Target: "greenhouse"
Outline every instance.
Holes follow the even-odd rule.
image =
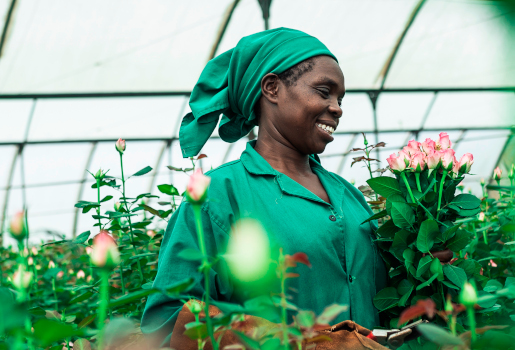
[[[234,143],[224,142],[216,129],[195,159],[184,158],[179,140],[182,118],[192,111],[188,102],[207,62],[237,46],[240,39],[260,31],[285,27],[299,30],[319,39],[334,54],[344,75],[345,90],[338,127],[323,153],[318,154],[321,165],[363,191],[380,223],[392,216],[385,194],[366,181],[372,176],[398,178],[405,199],[412,207],[422,203],[423,193],[445,185],[446,169],[441,180],[434,172],[411,180],[414,195],[386,158],[400,151],[412,140],[441,139],[440,133],[447,133],[458,162],[465,153],[473,154],[473,167],[452,189],[480,200],[482,206],[458,205],[447,221],[462,224],[457,232],[470,232],[477,242],[466,246],[435,240],[459,262],[445,266],[417,282],[442,285],[445,273],[448,288],[456,304],[464,282],[475,278],[479,296],[496,295],[493,305],[483,301],[483,322],[499,325],[515,322],[514,234],[513,165],[515,161],[515,6],[514,0],[164,0],[55,1],[0,0],[0,226],[2,233],[2,285],[10,286],[16,266],[18,247],[28,247],[27,259],[36,259],[29,250],[50,249],[35,276],[41,277],[40,283],[30,283],[27,300],[48,298],[46,304],[30,304],[31,310],[54,310],[69,333],[61,338],[40,338],[48,325],[40,325],[20,343],[12,324],[1,322],[0,348],[62,348],[85,349],[93,333],[79,333],[76,325],[96,313],[100,282],[90,289],[73,289],[78,269],[101,282],[105,270],[88,272],[92,265],[86,260],[67,255],[67,250],[84,252],[101,228],[131,234],[127,252],[121,255],[126,266],[112,266],[110,318],[121,315],[139,321],[145,305],[116,306],[116,299],[153,288],[160,242],[154,246],[153,239],[160,239],[190,180],[192,166],[207,171],[240,158],[250,140],[257,140],[258,126]],[[412,247],[413,258],[389,248],[392,258],[400,260],[406,275],[405,288],[410,291],[403,304],[398,304],[404,294],[398,289],[396,303],[377,308],[393,329],[403,308],[416,304],[414,277],[428,272],[432,243],[426,250]],[[123,197],[136,198],[133,209],[144,244],[135,245],[130,217],[112,215],[125,211]],[[23,210],[28,235],[21,240],[12,235],[12,223]],[[365,154],[357,149],[365,147],[364,135],[370,145],[385,143],[370,150],[371,168],[357,158]],[[506,350],[515,343],[515,329],[504,331]],[[437,310],[445,307],[444,289],[438,289]],[[248,342],[232,349],[276,349],[255,346]],[[459,334],[471,327],[469,319],[458,323]],[[97,348],[103,348],[102,339],[110,333],[97,324],[101,336]],[[447,228],[424,207],[442,233]],[[60,259],[70,261],[60,267],[46,267]],[[27,319],[38,323],[39,311],[32,311]],[[464,263],[472,257],[482,272]],[[419,349],[407,342],[402,349]],[[423,270],[410,275],[410,267]],[[467,272],[465,279],[453,269]],[[119,187],[108,184],[112,176]],[[70,304],[79,294],[85,298]],[[86,322],[79,330],[97,323]],[[119,164],[123,154],[123,175]],[[125,142],[120,152],[119,138]],[[386,260],[393,271],[397,266]]]

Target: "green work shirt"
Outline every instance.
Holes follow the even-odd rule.
[[[201,209],[207,252],[211,257],[223,252],[229,239],[231,224],[239,217],[251,217],[261,222],[274,242],[283,248],[285,254],[306,253],[313,268],[300,264],[293,270],[301,276],[288,280],[293,302],[300,308],[320,313],[329,305],[335,303],[349,305],[348,309],[337,317],[334,321],[352,320],[365,327],[372,328],[379,325],[378,313],[373,304],[374,295],[386,285],[386,272],[384,264],[373,241],[373,223],[360,224],[373,214],[361,192],[342,177],[327,171],[314,158],[310,157],[310,164],[313,171],[319,178],[329,197],[331,204],[324,201],[307,189],[287,176],[273,169],[265,159],[254,150],[255,141],[250,141],[239,159],[225,164],[205,174],[211,177],[208,200]],[[190,203],[184,201],[171,217],[162,242],[154,286],[163,288],[188,277],[197,277],[198,281],[189,293],[200,300],[203,293],[203,278],[198,271],[199,262],[183,260],[177,256],[183,250],[188,248],[199,249],[193,213]],[[160,294],[149,295],[142,319],[142,330],[146,333],[157,332],[168,340],[182,305],[182,301]],[[216,264],[210,272],[211,299],[241,304],[241,297],[226,265]]]

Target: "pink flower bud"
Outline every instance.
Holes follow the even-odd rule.
[[[500,180],[502,176],[502,169],[501,171],[500,167],[496,167],[494,170],[494,180],[499,181],[500,181]]]
[[[88,246],[87,248],[86,246],[86,253],[89,255],[91,255],[91,253],[93,249],[92,248]]]
[[[21,264],[20,263],[17,270],[14,274],[12,280],[13,285],[18,289],[22,289],[28,288],[32,279],[33,275],[33,273],[25,270],[25,265]]]
[[[25,222],[25,213],[24,211],[20,211],[13,216],[10,223],[10,232],[13,237],[19,241],[26,237],[27,232]]]
[[[61,279],[64,275],[64,271],[59,271],[56,276],[57,279]]]
[[[453,149],[448,148],[440,152],[443,170],[450,171],[453,169],[455,158],[455,153]]]
[[[424,152],[429,155],[432,151],[434,152],[436,148],[436,142],[429,138],[426,138],[426,140],[420,144],[421,147]]]
[[[207,189],[210,183],[211,179],[210,177],[203,175],[202,170],[197,168],[193,174],[190,177],[186,192],[187,192],[187,198],[190,202],[195,203],[203,203],[207,196]]]
[[[389,165],[391,170],[395,173],[404,171],[409,163],[409,157],[405,151],[400,151],[398,155],[395,153],[391,154],[387,159],[387,161]]]
[[[50,261],[48,265],[48,267],[49,269],[54,268],[56,267],[55,263],[52,261]]]
[[[452,144],[447,133],[443,132],[442,131],[439,135],[439,139],[437,143],[436,144],[436,149],[439,150],[445,150],[451,147],[452,145]]]
[[[126,148],[126,143],[124,139],[119,138],[115,145],[116,150],[122,155]]]
[[[92,279],[93,279],[91,275],[88,275],[86,279],[86,280],[88,283],[92,281]]]
[[[465,153],[461,158],[458,164],[459,173],[465,174],[469,172],[474,161],[473,160],[473,155],[470,153]]]
[[[431,151],[427,154],[427,165],[429,169],[436,169],[440,166],[441,162],[441,155],[439,151],[433,151],[429,150]]]
[[[408,145],[403,148],[403,151],[407,153],[411,156],[412,156],[416,153],[420,152],[420,142],[413,140],[412,140],[408,142]]]
[[[484,212],[480,212],[479,215],[478,220],[480,221],[484,221],[485,219],[485,214]]]
[[[426,166],[426,155],[422,152],[419,151],[415,153],[411,156],[409,167],[413,169],[413,172],[421,173],[425,168]]]
[[[76,276],[77,276],[77,279],[81,279],[85,278],[85,274],[83,270],[79,270]]]
[[[116,211],[121,211],[119,210],[123,207],[122,206],[120,202],[116,202],[114,205],[115,212]]]
[[[148,229],[147,234],[149,237],[154,237],[156,234],[157,233],[153,230],[149,230]]]
[[[114,239],[110,236],[106,230],[101,230],[99,234],[94,238],[93,245],[93,249],[91,253],[90,258],[92,262],[95,266],[100,267],[112,268],[120,263],[120,256]]]
[[[37,254],[38,256],[38,251],[36,247],[34,245],[31,249],[32,255],[36,256]]]
[[[497,267],[497,265],[491,258],[490,260],[490,265],[493,267]]]
[[[28,260],[28,262],[27,262],[29,266],[32,266],[34,263],[34,261],[32,257],[29,257]]]

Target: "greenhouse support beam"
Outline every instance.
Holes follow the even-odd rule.
[[[218,31],[217,36],[210,52],[208,61],[214,58],[225,33],[229,23],[236,8],[240,0],[233,0],[233,1],[229,6],[222,21]]]
[[[500,166],[502,164],[500,164],[503,158],[504,154],[508,148],[509,145],[514,138],[515,136],[515,129],[512,129],[512,133],[508,136],[506,141],[501,152],[500,153],[494,167],[495,168],[491,170],[490,174],[494,174],[493,173],[496,167]],[[509,170],[509,169],[510,168],[506,169]]]
[[[88,169],[91,165],[92,160],[96,149],[98,144],[98,142],[94,141],[96,142],[92,142],[91,149],[88,156],[87,160],[85,164],[83,176],[80,182],[80,185],[77,198],[77,202],[80,200],[83,195],[84,188],[86,181],[86,180],[88,173]],[[74,217],[72,231],[72,237],[75,238],[77,234],[78,222],[80,208],[75,208],[75,212]]]
[[[156,179],[158,172],[158,168],[165,152],[168,147],[171,147],[171,141],[167,140],[163,145],[161,148],[155,164],[154,171],[154,172],[151,177],[148,193],[152,193],[152,189],[154,188]]]
[[[410,15],[403,31],[399,37],[394,47],[380,73],[377,80],[381,79],[379,91],[383,89],[391,67],[393,63],[397,53],[399,50],[406,35],[421,9],[424,4],[426,0],[420,0],[418,4],[415,7]]]
[[[348,151],[345,152],[337,168],[337,174],[341,174],[341,173],[343,170],[348,154],[349,154],[352,152],[350,151],[355,141],[358,136],[358,133],[354,133],[347,147]]]
[[[190,96],[191,91],[136,91],[132,92],[94,92],[72,93],[50,93],[10,94],[0,94],[0,99],[24,99],[39,98],[43,99],[48,98],[100,98],[137,97],[181,96]],[[509,86],[505,87],[467,87],[433,88],[429,87],[425,88],[397,88],[371,89],[346,89],[346,93],[355,93],[386,92],[384,93],[393,92],[411,93],[426,92],[484,92],[488,91],[501,92],[515,92],[515,86]]]
[[[5,18],[5,22],[4,25],[0,39],[0,57],[1,59],[3,53],[3,49],[4,49],[7,36],[7,34],[12,23],[12,19],[15,7],[16,7],[16,0],[12,0]]]
[[[13,157],[6,186],[5,191],[4,201],[2,211],[2,215],[0,223],[0,245],[3,245],[3,235],[7,213],[8,204],[10,195],[14,171],[17,159],[22,151],[23,145],[19,145],[17,150]]]

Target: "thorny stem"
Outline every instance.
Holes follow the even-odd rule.
[[[440,212],[441,202],[442,194],[446,176],[448,172],[445,170],[444,169],[442,176],[440,184],[438,201],[437,212],[437,220],[438,220]]]
[[[209,314],[210,298],[209,269],[209,262],[207,258],[207,254],[204,239],[203,228],[201,218],[201,204],[192,204],[196,224],[198,241],[200,250],[202,255],[202,264],[200,268],[204,274],[204,278],[205,300],[205,310],[206,324],[209,336],[212,342],[213,350],[218,350],[219,348],[218,343],[214,336],[213,327],[211,318]]]
[[[369,159],[370,159],[369,154],[370,156],[370,153],[368,149],[368,142],[365,136],[364,137],[364,141],[366,158]],[[365,163],[369,172],[370,177],[372,180],[373,176],[371,169],[370,161],[366,159]],[[378,196],[376,192],[375,194],[375,198],[376,202],[378,200]]]
[[[414,197],[411,190],[410,186],[407,180],[406,176],[404,172],[401,172],[400,175],[404,182],[406,186],[410,196],[413,203],[417,203],[417,202]]]
[[[97,183],[97,199],[98,203],[97,212],[99,224],[99,230],[101,230],[102,229],[100,215],[100,204],[101,206],[100,197],[100,178],[98,178],[96,179]]]
[[[134,243],[134,238],[132,225],[129,208],[127,202],[125,191],[125,182],[123,168],[123,155],[124,154],[120,153],[120,158],[122,186],[123,203],[125,204],[125,208],[128,216],[127,217],[129,224],[129,229],[131,241],[131,244],[135,255],[137,255],[137,251],[135,246]],[[144,278],[139,258],[137,260],[138,271],[139,273],[141,281],[143,285]]]

